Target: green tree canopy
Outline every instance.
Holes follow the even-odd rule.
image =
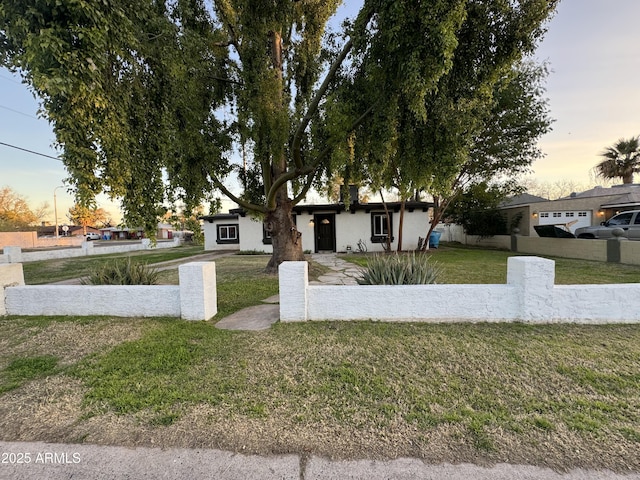
[[[121,199],[127,221],[153,230],[167,203],[178,199],[193,207],[218,189],[242,206],[263,216],[273,241],[274,255],[269,268],[274,269],[280,261],[302,259],[302,246],[290,212],[314,182],[324,183],[337,169],[348,170],[356,153],[370,163],[383,162],[396,150],[420,163],[426,160],[419,138],[429,117],[459,108],[470,114],[444,133],[435,131],[439,155],[430,161],[430,183],[438,186],[456,174],[464,158],[452,132],[466,132],[466,121],[474,125],[473,112],[481,109],[496,80],[524,52],[532,51],[556,2],[547,0],[395,0],[365,0],[361,11],[333,36],[326,31],[327,22],[335,13],[340,0],[275,0],[268,2],[241,0],[134,0],[73,1],[41,0],[3,0],[0,6],[0,62],[10,68],[19,69],[42,102],[43,111],[52,124],[79,201],[86,204],[99,190]],[[238,194],[228,180],[237,172],[251,191]],[[446,85],[456,91],[440,97],[441,77],[448,72],[451,76]]]

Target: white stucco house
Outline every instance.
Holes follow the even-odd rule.
[[[383,203],[362,203],[355,201],[348,205],[343,203],[298,205],[294,207],[294,220],[301,235],[303,251],[316,253],[321,252],[341,252],[358,251],[363,246],[370,252],[383,251],[383,245],[388,233],[385,209]],[[261,219],[254,218],[243,209],[237,208],[226,213],[200,217],[203,221],[203,228],[205,239],[205,250],[232,250],[272,252],[271,240],[265,229]],[[405,203],[402,249],[407,250],[417,248],[419,237],[426,238],[432,213],[432,202],[410,201]],[[400,202],[387,202],[391,223],[392,248],[397,248],[401,206]]]

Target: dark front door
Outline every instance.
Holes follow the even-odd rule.
[[[335,252],[335,214],[316,214],[314,217],[315,247],[315,252],[326,251]]]

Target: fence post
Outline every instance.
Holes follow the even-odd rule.
[[[9,264],[0,264],[0,316],[6,315],[5,292],[6,288],[12,286],[25,285],[22,264],[20,263],[11,263]],[[15,249],[20,247],[11,247]]]
[[[617,263],[621,263],[621,247],[620,243],[627,239],[623,237],[624,231],[620,228],[615,228],[612,232],[613,238],[607,240],[607,262]]]
[[[6,253],[9,263],[20,263],[23,261],[22,252],[22,248],[19,246],[6,246],[2,249],[5,255]]]
[[[181,313],[181,318],[187,320],[208,320],[217,314],[217,301],[216,278],[215,262],[192,262],[179,266],[180,301]]]
[[[88,241],[83,241],[81,247],[84,255],[87,256],[93,255],[94,249],[94,245],[92,242]]]
[[[520,233],[520,229],[518,228],[514,228],[512,233],[511,236],[511,241],[510,250],[513,252],[518,252],[518,234]]]
[[[279,289],[280,311],[280,319],[282,322],[305,321],[308,319],[307,309],[308,303],[307,295],[308,283],[308,265],[306,261],[300,261],[298,262],[283,262],[279,267]]]
[[[524,321],[548,321],[554,319],[553,291],[555,276],[555,261],[537,257],[508,257],[507,276],[507,284],[516,287],[520,303],[520,319]]]

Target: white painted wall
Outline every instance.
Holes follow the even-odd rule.
[[[497,322],[520,321],[534,323],[568,322],[575,323],[640,323],[640,284],[554,286],[554,261],[536,257],[512,257],[508,259],[507,285],[419,285],[397,286],[335,286],[309,285],[306,276],[307,262],[284,262],[280,267],[280,301],[281,321],[334,320],[365,320],[431,322],[470,321]]]
[[[172,242],[157,242],[155,246],[152,245],[149,239],[142,239],[140,243],[121,245],[111,245],[94,248],[94,242],[83,241],[80,248],[70,248],[29,252],[23,252],[21,247],[8,246],[3,249],[3,253],[0,257],[0,264],[5,263],[18,263],[56,259],[79,257],[104,254],[123,253],[134,251],[156,249],[173,248],[181,245],[181,240],[175,237]]]
[[[217,314],[217,298],[215,268],[215,262],[193,262],[179,266],[179,286],[165,285],[100,286],[94,285],[52,285],[24,286],[21,264],[10,264],[0,265],[0,277],[2,289],[0,314],[32,316],[47,315],[66,315],[81,316],[104,315],[127,317],[180,317],[186,320],[207,320]]]
[[[371,242],[371,212],[360,210],[353,213],[347,210],[336,212],[335,208],[330,210],[320,210],[310,213],[304,210],[296,216],[296,226],[301,233],[302,249],[312,252],[316,252],[316,242],[314,236],[314,226],[311,222],[316,214],[330,213],[335,215],[336,247],[336,252],[346,252],[350,246],[351,251],[357,251],[358,240],[364,241],[368,252],[383,252],[383,244]],[[217,224],[232,224],[237,222],[224,219],[211,223],[205,221],[203,227],[205,238],[205,250],[209,251],[224,250],[248,250],[263,251],[268,254],[272,253],[272,245],[263,243],[262,221],[248,216],[238,218],[240,240],[239,244],[217,244]],[[403,250],[417,249],[418,237],[425,237],[429,227],[429,213],[414,209],[413,213],[406,210],[404,223]],[[397,248],[400,217],[400,212],[393,212],[393,249]],[[385,211],[380,208],[374,210],[381,213]]]

